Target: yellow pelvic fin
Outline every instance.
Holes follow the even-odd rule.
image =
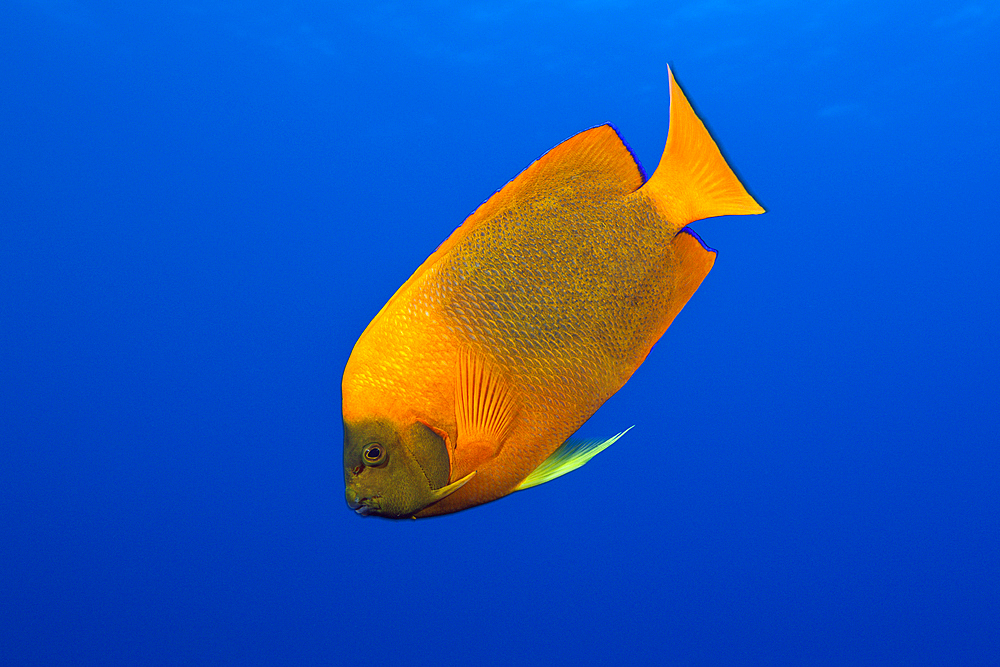
[[[517,409],[516,403],[509,384],[498,367],[482,355],[465,349],[459,357],[458,382],[456,389],[456,407],[457,433],[451,478],[466,474],[484,461],[495,456],[506,439],[513,424]]]
[[[760,214],[765,211],[747,191],[727,163],[709,132],[688,101],[668,66],[670,93],[670,112],[668,137],[660,163],[653,174],[641,189],[655,200],[667,219],[680,228],[695,220],[722,215]]]
[[[582,466],[599,453],[613,444],[632,428],[630,427],[624,431],[606,440],[586,440],[582,441],[570,439],[565,442],[522,481],[514,490],[523,490],[550,481]]]
[[[453,493],[470,481],[475,475],[477,471],[473,471],[457,481],[438,489],[430,491],[433,498],[433,502],[436,502]]]

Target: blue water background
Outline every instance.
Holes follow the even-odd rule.
[[[775,665],[1000,665],[1000,266],[1000,5],[996,2],[443,2],[409,3],[7,0],[0,16],[0,663],[6,665],[445,665],[578,664]],[[359,518],[343,504],[339,378],[354,341],[389,296],[471,210],[552,145],[592,125],[613,121],[649,172],[656,166],[667,130],[667,61],[746,184],[769,211],[765,216],[709,219],[693,226],[719,254],[714,270],[636,375],[579,433],[596,438],[636,428],[581,470],[542,486],[457,515],[412,523]]]

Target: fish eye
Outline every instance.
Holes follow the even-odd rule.
[[[378,443],[371,443],[364,448],[362,457],[365,465],[372,466],[376,466],[384,462],[387,453],[385,447]]]

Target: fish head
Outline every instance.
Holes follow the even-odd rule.
[[[452,493],[471,479],[471,475],[449,485],[450,462],[445,441],[438,433],[420,421],[400,426],[387,419],[369,419],[355,422],[344,420],[344,469],[347,505],[361,515],[376,515],[391,518],[410,518],[422,509]]]

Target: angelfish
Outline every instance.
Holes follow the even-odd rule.
[[[550,150],[477,208],[400,287],[361,334],[346,365],[342,385],[346,500],[357,513],[396,518],[423,517],[459,511],[544,482],[578,468],[621,436],[583,443],[569,437],[630,378],[712,268],[716,253],[685,225],[705,217],[764,212],[732,171],[668,69],[670,92],[669,133],[660,163],[649,180],[614,127],[606,124],[581,132]]]

